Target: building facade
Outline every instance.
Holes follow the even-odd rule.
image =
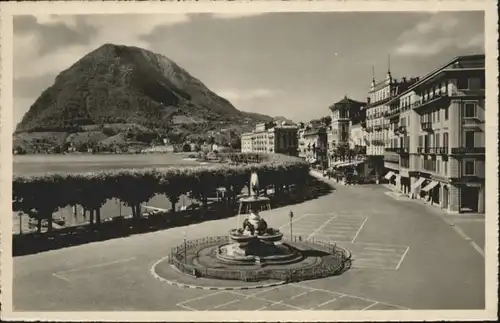
[[[452,213],[474,212],[484,213],[485,195],[484,179],[485,175],[485,80],[484,55],[470,55],[456,58],[428,74],[389,102],[390,108],[386,115],[395,136],[387,149],[386,157],[396,155],[400,158],[396,168],[393,161],[386,160],[386,164],[394,166],[385,176],[402,192],[414,198],[418,198]]]
[[[298,142],[297,133],[298,129],[297,125],[288,123],[284,121],[274,122],[257,124],[254,130],[249,133],[245,133],[241,135],[241,147],[242,152],[268,153],[276,153],[294,156],[298,156]]]
[[[377,83],[374,77],[370,87],[368,99],[368,104],[366,108],[366,130],[365,134],[367,162],[372,169],[377,179],[384,171],[385,165],[384,156],[387,148],[391,147],[392,142],[396,137],[394,131],[391,127],[390,119],[386,118],[390,108],[389,101],[408,88],[410,85],[415,83],[419,79],[415,78],[396,80],[392,76],[389,69],[384,80]]]
[[[362,107],[365,106],[366,103],[350,99],[346,96],[341,100],[329,107],[331,118],[331,123],[327,133],[328,149],[328,165],[330,168],[337,159],[346,159],[349,152],[349,145],[351,116],[354,116],[359,114]]]
[[[366,156],[366,143],[365,139],[366,123],[366,107],[361,107],[358,111],[354,111],[350,117],[349,132],[349,149],[355,152],[356,155],[362,156]]]
[[[322,166],[322,167],[326,167],[327,163],[327,130],[323,127],[314,127],[313,125],[309,125],[299,130],[299,157],[301,157],[313,164],[318,164]]]

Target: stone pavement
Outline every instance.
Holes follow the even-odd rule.
[[[483,256],[447,222],[423,205],[394,200],[386,195],[383,187],[375,185],[349,186],[337,185],[334,193],[303,203],[261,213],[270,226],[279,228],[288,236],[290,228],[289,210],[293,210],[292,234],[304,238],[334,241],[352,252],[353,264],[351,269],[339,276],[258,290],[238,291],[213,291],[181,288],[160,282],[151,275],[150,270],[153,264],[169,253],[169,248],[182,242],[184,230],[189,239],[212,235],[222,235],[239,223],[236,217],[89,244],[14,258],[14,282],[13,301],[16,310],[101,311],[124,310],[282,310],[317,309],[482,309],[485,305],[485,268]]]

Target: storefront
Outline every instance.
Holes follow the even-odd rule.
[[[415,198],[418,196],[419,196],[422,186],[426,180],[426,178],[420,177],[412,177],[411,180],[412,183],[410,188],[411,192],[410,191],[411,197],[411,198]]]
[[[384,179],[388,181],[389,185],[394,188],[397,188],[397,183],[396,178],[397,180],[397,175],[394,171],[390,171],[385,174]]]
[[[425,186],[421,189],[426,195],[426,201],[427,201],[432,205],[440,205],[439,182],[437,181],[432,180]]]

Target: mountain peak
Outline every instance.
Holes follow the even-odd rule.
[[[200,81],[170,59],[162,55],[137,47],[106,43],[86,55],[56,77],[55,83],[44,91],[31,107],[17,127],[16,132],[50,131],[55,132],[74,130],[81,126],[118,123],[137,124],[155,129],[163,129],[168,132],[193,131],[193,124],[205,124],[207,128],[214,128],[209,124],[229,122],[237,124],[253,120],[251,123],[271,119],[266,116],[257,116],[239,111],[228,101],[210,90]]]

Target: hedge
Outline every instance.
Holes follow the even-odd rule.
[[[231,199],[238,195],[245,186],[249,185],[249,177],[252,172],[258,172],[261,188],[274,186],[278,195],[282,187],[294,184],[302,188],[309,173],[309,165],[301,159],[284,155],[238,154],[221,155],[228,163],[206,166],[180,167],[171,166],[166,168],[110,170],[97,172],[58,174],[47,174],[40,176],[14,176],[13,181],[13,193],[12,197],[13,211],[22,212],[38,220],[39,230],[43,219],[51,220],[54,212],[67,206],[78,205],[91,212],[91,218],[95,213],[97,224],[100,220],[100,208],[110,199],[116,198],[131,208],[134,217],[140,217],[140,205],[156,195],[163,194],[175,205],[182,194],[189,194],[194,198],[200,200],[206,207],[207,199],[218,187],[226,187],[226,197]],[[48,230],[52,232],[52,221],[48,221]]]

